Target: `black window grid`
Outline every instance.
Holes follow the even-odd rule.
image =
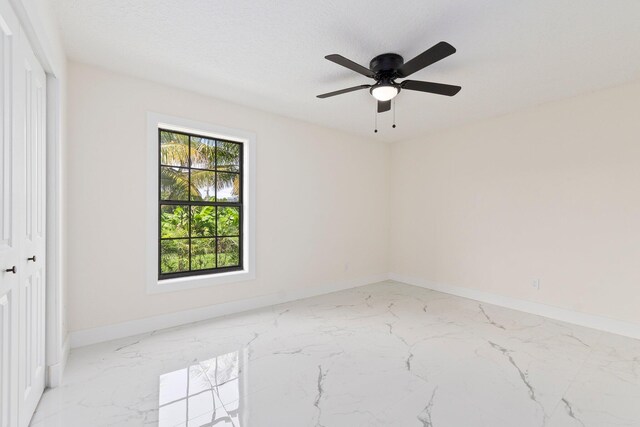
[[[244,195],[243,188],[244,144],[238,142],[180,131],[158,128],[158,135],[158,261],[158,276],[159,280],[166,279],[238,271],[243,269],[243,199]],[[163,132],[166,132],[186,136],[188,140],[188,166],[179,166],[162,164],[162,158],[161,149]],[[188,270],[178,272],[162,273],[162,241],[183,240],[188,241]],[[162,198],[162,167],[168,167],[174,169],[187,170],[189,200],[174,200]],[[162,206],[188,206],[188,235],[184,237],[162,237]],[[191,170],[215,172],[215,179],[214,186],[215,192],[214,201],[196,200],[191,200]],[[192,236],[192,206],[211,206],[215,208],[215,233],[211,236]],[[191,167],[191,144],[192,138],[200,138],[215,141],[213,169]],[[214,257],[215,263],[215,268],[193,269],[192,264],[192,241],[199,239],[213,239],[215,243]],[[239,212],[238,235],[218,235],[218,207],[237,207]],[[237,174],[238,180],[238,201],[218,201],[217,173]],[[218,266],[219,259],[218,248],[219,241],[225,238],[238,238],[238,265],[230,266]],[[217,156],[219,142],[229,143],[238,145],[239,165],[223,165],[219,168]],[[237,172],[231,172],[225,169],[233,166],[237,167]]]

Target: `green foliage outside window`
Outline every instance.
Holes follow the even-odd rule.
[[[240,266],[241,212],[241,144],[193,136],[176,132],[160,131],[160,274],[180,273],[198,270],[212,270]]]

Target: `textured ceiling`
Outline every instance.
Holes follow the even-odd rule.
[[[485,117],[502,114],[552,100],[564,98],[640,78],[640,1],[636,0],[488,0],[415,0],[411,1],[337,0],[312,1],[292,0],[55,0],[67,52],[71,59],[162,82],[237,103],[382,140],[397,141]],[[407,91],[400,92],[396,104],[397,129],[391,129],[391,113],[379,114],[379,134],[373,135],[375,101],[366,90],[321,100],[314,95],[371,81],[324,59],[327,54],[338,53],[366,66],[374,55],[394,51],[409,59],[443,39],[457,48],[458,53],[411,76],[415,79],[462,85],[462,91],[453,98]]]

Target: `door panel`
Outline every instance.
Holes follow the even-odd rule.
[[[45,187],[46,83],[44,71],[38,62],[7,1],[0,1],[0,254],[0,427],[27,427],[44,389],[45,379],[45,223]]]
[[[26,196],[23,201],[24,205],[24,219],[25,231],[24,235],[25,241],[32,241],[32,233],[33,216],[32,211],[32,182],[31,184],[32,166],[32,144],[33,122],[31,113],[32,107],[32,70],[30,65],[26,58],[22,58],[24,62],[22,73],[25,77],[22,81],[22,91],[19,95],[23,99],[25,116],[23,125],[24,129],[24,138],[23,142],[24,150],[24,171],[25,185],[24,189]]]
[[[45,383],[45,318],[44,313],[45,305],[44,272],[45,258],[44,219],[45,215],[44,172],[45,140],[45,110],[46,106],[45,91],[45,74],[23,36],[21,47],[22,54],[20,71],[23,77],[19,84],[17,93],[22,97],[22,102],[13,103],[19,108],[23,108],[23,122],[21,126],[24,150],[23,163],[23,194],[25,195],[21,209],[23,229],[21,247],[21,261],[24,266],[20,275],[20,345],[19,352],[24,363],[20,370],[19,383],[19,417],[21,426],[27,425],[43,392]]]
[[[7,427],[12,425],[11,419],[15,404],[12,400],[11,395],[14,394],[12,384],[15,384],[11,377],[11,356],[14,348],[12,335],[10,326],[12,322],[11,301],[12,294],[8,292],[0,297],[0,427]]]
[[[18,311],[19,303],[20,245],[18,217],[19,201],[22,196],[18,161],[21,149],[14,137],[14,94],[15,84],[14,73],[16,68],[15,53],[19,38],[19,26],[16,18],[5,2],[0,2],[0,427],[12,427],[18,425],[18,395],[17,390],[18,382],[19,360]],[[4,271],[16,266],[16,273]]]
[[[12,201],[13,185],[13,172],[11,138],[11,104],[12,40],[12,36],[8,32],[8,28],[4,28],[0,27],[0,57],[2,66],[0,68],[0,108],[0,164],[2,168],[0,171],[0,213],[1,217],[0,226],[0,251],[7,251],[12,249],[13,223]]]

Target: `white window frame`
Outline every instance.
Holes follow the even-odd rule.
[[[255,171],[256,135],[249,132],[148,111],[147,116],[147,260],[147,293],[162,293],[251,280],[255,279]],[[186,132],[243,143],[243,236],[243,269],[238,271],[215,273],[161,280],[158,279],[158,247],[159,243],[158,228],[159,179],[158,164],[158,128]]]

